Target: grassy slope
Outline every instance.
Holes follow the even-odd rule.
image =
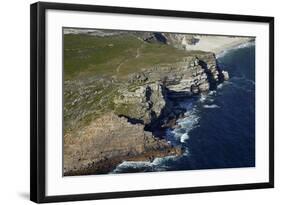
[[[180,50],[168,45],[153,43],[147,43],[130,34],[126,34],[103,37],[84,35],[68,34],[64,36],[64,77],[65,81],[64,100],[64,124],[65,132],[72,130],[76,130],[80,127],[85,125],[103,113],[114,109],[113,99],[117,92],[118,87],[122,85],[122,80],[126,79],[128,74],[139,71],[141,68],[150,67],[157,64],[172,63],[179,61],[185,56],[194,54],[195,53]],[[117,80],[113,85],[110,80],[103,82],[97,80],[103,78],[111,79],[114,75]]]
[[[64,63],[65,79],[71,79],[80,75],[87,74],[94,75],[116,75],[121,77],[129,73],[134,72],[141,68],[162,63],[172,63],[181,59],[181,57],[186,56],[186,52],[175,48],[171,46],[162,44],[155,44],[147,43],[141,40],[137,39],[137,37],[129,34],[102,37],[86,35],[79,35],[69,34],[64,36]],[[119,66],[119,72],[116,70]]]

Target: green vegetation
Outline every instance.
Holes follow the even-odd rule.
[[[169,45],[158,43],[148,43],[131,34],[124,34],[100,37],[82,34],[65,34],[64,39],[64,129],[65,132],[77,130],[103,114],[113,110],[118,114],[126,113],[134,109],[133,105],[115,106],[114,99],[118,93],[118,89],[122,86],[128,86],[130,92],[134,91],[140,86],[136,84],[126,84],[126,79],[128,74],[136,72],[143,68],[151,67],[156,65],[174,63],[179,61],[184,57],[188,55],[192,55],[197,52],[189,52],[177,49]]]
[[[85,74],[90,74],[95,75],[104,74],[108,75],[114,74],[118,65],[123,61],[128,58],[133,57],[134,53],[137,48],[141,43],[131,36],[127,36],[101,37],[86,35],[64,35],[64,64],[65,78],[68,79],[84,73]]]
[[[114,109],[114,105],[113,101],[115,96],[117,92],[118,86],[114,86],[111,84],[100,82],[91,82],[91,84],[87,83],[78,86],[75,81],[74,84],[65,85],[64,96],[64,130],[65,132],[76,129],[82,126],[86,125],[98,117],[102,114],[110,111]]]
[[[127,103],[129,104],[117,104],[119,105],[115,106],[114,113],[118,115],[128,116],[132,118],[136,118],[136,120],[139,117],[142,117],[137,114],[139,113],[136,113],[136,106],[135,104],[131,104]]]
[[[180,50],[168,45],[157,43],[147,43],[139,39],[133,35],[127,34],[108,36],[103,37],[87,35],[68,34],[64,36],[64,72],[66,80],[82,76],[93,75],[91,76],[104,75],[115,75],[118,77],[123,77],[132,72],[138,71],[141,68],[164,63],[172,63],[176,62],[188,54],[186,51]]]

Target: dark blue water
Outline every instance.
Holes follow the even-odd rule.
[[[255,49],[254,42],[245,46],[241,46],[238,48],[230,50],[218,58],[218,62],[221,67],[229,72],[230,80],[218,86],[217,91],[211,91],[208,95],[204,95],[191,99],[187,99],[182,102],[182,106],[186,108],[188,117],[177,121],[181,128],[167,131],[167,139],[176,144],[181,144],[185,149],[185,154],[180,157],[166,157],[161,159],[157,159],[152,162],[125,162],[118,166],[115,172],[165,171],[172,170],[218,169],[219,168],[228,168],[251,167],[255,166]]]

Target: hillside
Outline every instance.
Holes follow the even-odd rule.
[[[184,110],[177,105],[177,98],[190,97],[214,89],[219,83],[228,78],[228,74],[218,68],[214,54],[210,52],[196,51],[187,51],[176,47],[161,40],[156,34],[134,32],[112,33],[108,32],[78,33],[73,33],[64,34],[64,169],[65,175],[104,173],[108,172],[124,160],[152,160],[156,157],[171,155],[180,155],[181,149],[164,140],[164,128],[175,126],[175,121],[184,114]]]

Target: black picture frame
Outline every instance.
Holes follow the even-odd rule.
[[[236,190],[270,188],[274,188],[274,18],[262,16],[236,15],[212,13],[193,12],[181,11],[148,9],[89,5],[75,4],[55,3],[39,2],[31,5],[30,10],[30,95],[30,181],[30,200],[39,203],[85,200],[91,200],[117,198],[161,195],[180,194],[203,192],[225,191]],[[115,192],[66,195],[47,196],[45,191],[46,183],[45,179],[46,173],[45,167],[46,135],[45,119],[46,115],[46,95],[45,91],[46,87],[45,74],[46,72],[45,67],[46,61],[45,57],[46,13],[47,9],[75,11],[130,14],[173,17],[222,20],[256,22],[261,22],[269,24],[269,117],[269,181],[261,183],[237,184],[197,187],[177,188],[150,190]]]

